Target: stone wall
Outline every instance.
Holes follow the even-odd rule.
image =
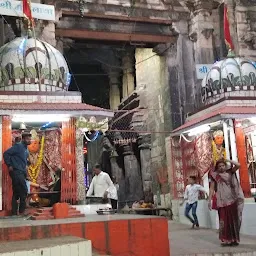
[[[248,57],[254,60],[256,60],[256,12],[256,6],[246,6],[239,4],[236,6],[235,19],[236,17],[237,30],[237,34],[239,46],[239,55],[241,56]]]
[[[165,146],[165,139],[171,130],[170,101],[170,92],[168,84],[168,69],[166,63],[166,57],[161,57],[154,53],[151,48],[137,49],[135,54],[136,60],[136,80],[137,88],[143,88],[145,91],[147,105],[148,117],[146,127],[147,131],[149,131],[151,135],[151,167],[153,182],[153,191],[154,195],[162,195],[162,199],[166,197],[165,195],[169,194],[169,190]],[[170,201],[168,197],[165,204],[170,204]]]

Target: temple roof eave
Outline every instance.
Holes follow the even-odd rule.
[[[172,137],[178,136],[188,131],[201,125],[212,123],[216,122],[217,121],[228,119],[238,119],[249,118],[256,115],[256,107],[238,107],[231,106],[233,107],[227,107],[227,106],[219,109],[210,113],[207,113],[203,114],[196,118],[192,119],[188,121],[184,124],[172,131],[171,136]]]
[[[106,118],[112,118],[114,115],[113,111],[106,109],[101,108],[86,104],[78,103],[69,103],[71,104],[63,103],[7,103],[0,103],[0,115],[4,115],[27,114],[67,114],[74,117],[84,116],[85,117],[90,117],[92,116]]]

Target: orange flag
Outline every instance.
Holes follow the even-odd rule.
[[[31,7],[31,3],[30,0],[23,0],[23,11],[24,17],[28,20],[30,25],[33,26],[34,26],[34,21],[32,15]]]
[[[224,35],[226,44],[230,50],[233,50],[234,49],[234,45],[233,44],[230,32],[230,26],[228,18],[228,12],[226,4],[224,7]]]

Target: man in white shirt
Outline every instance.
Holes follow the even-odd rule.
[[[206,194],[206,196],[208,196],[206,191],[202,185],[196,184],[196,177],[194,176],[190,176],[189,179],[189,185],[186,186],[183,202],[182,200],[181,204],[182,206],[184,202],[187,201],[185,209],[185,216],[190,220],[192,224],[192,228],[195,228],[195,225],[198,229],[199,228],[199,224],[196,212],[198,203],[199,191],[200,191]],[[193,218],[191,217],[189,213],[192,208],[192,214]]]
[[[110,176],[106,173],[102,171],[101,171],[99,163],[94,166],[93,172],[94,170],[95,175],[93,178],[86,196],[90,196],[95,195],[93,196],[98,197],[107,198],[108,196],[109,191],[108,193],[109,188],[114,187],[113,183],[111,180]]]

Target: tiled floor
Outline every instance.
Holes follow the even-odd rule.
[[[256,256],[256,237],[244,236],[241,237],[241,242],[240,246],[236,247],[221,247],[216,230],[201,229],[199,230],[191,230],[189,226],[184,225],[173,222],[169,222],[169,228],[170,248],[172,256],[184,255],[207,254],[205,255],[222,254],[230,254],[251,253],[246,255],[252,255],[252,251]]]

